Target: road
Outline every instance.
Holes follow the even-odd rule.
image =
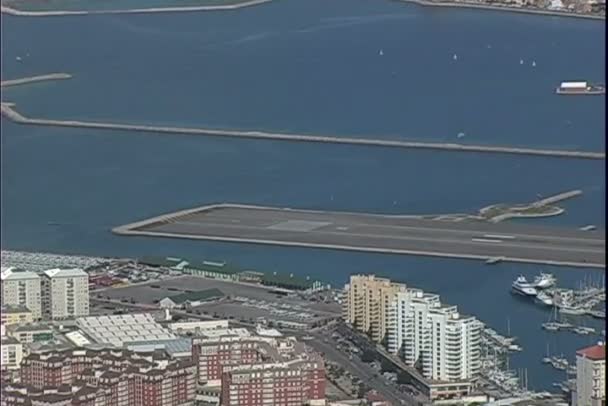
[[[374,370],[369,366],[361,361],[356,357],[351,360],[349,356],[338,350],[338,343],[331,339],[327,333],[311,333],[315,340],[305,342],[315,350],[325,355],[327,359],[335,362],[358,378],[369,387],[376,390],[384,397],[395,405],[416,405],[419,403],[400,391],[396,388],[389,385],[386,382],[381,376],[375,377],[378,372]]]
[[[233,205],[217,205],[181,213],[161,216],[115,229],[116,233],[126,235],[140,235],[280,245],[400,254],[419,255],[485,260],[500,256],[506,261],[571,266],[605,268],[605,231],[584,231],[560,227],[540,226],[518,223],[492,223],[468,220],[450,221],[415,217],[332,212],[325,212]]]

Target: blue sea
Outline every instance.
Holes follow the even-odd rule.
[[[2,17],[3,51],[2,79],[64,71],[75,76],[71,80],[34,84],[3,91],[3,101],[15,102],[19,111],[33,117],[260,130],[364,137],[604,151],[605,97],[559,97],[553,93],[560,81],[580,79],[604,83],[604,22],[475,10],[432,9],[385,0],[282,0],[270,4],[229,12],[37,18]],[[488,266],[480,262],[180,240],[113,236],[111,227],[154,215],[208,203],[227,202],[384,213],[474,213],[483,206],[499,202],[522,203],[565,190],[582,189],[583,195],[563,204],[566,214],[534,222],[578,227],[589,224],[605,227],[605,162],[548,158],[296,143],[20,126],[2,119],[2,248],[112,256],[172,255],[198,259],[227,260],[246,267],[322,278],[339,286],[353,273],[378,273],[442,295],[443,299],[506,333],[508,319],[513,334],[518,336],[525,351],[512,358],[512,368],[527,368],[531,387],[544,390],[565,377],[539,362],[547,350],[574,358],[574,350],[598,339],[567,334],[547,335],[539,326],[550,317],[548,312],[509,294],[510,282],[520,273],[531,276],[541,271],[538,267],[512,264]],[[601,271],[544,267],[571,288],[584,279],[600,279]]]

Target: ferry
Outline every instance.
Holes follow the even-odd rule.
[[[515,281],[512,285],[512,292],[526,296],[537,296],[538,292],[536,288],[531,284],[527,280],[522,274]]]
[[[535,277],[533,284],[534,287],[538,289],[546,289],[552,287],[556,284],[557,280],[553,274],[549,273],[545,273],[541,272],[538,276]]]
[[[591,84],[585,81],[579,81],[575,82],[562,82],[558,88],[556,89],[556,93],[560,95],[601,95],[605,94],[605,86],[598,84]]]

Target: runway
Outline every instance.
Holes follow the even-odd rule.
[[[587,231],[558,227],[546,227],[523,224],[490,223],[460,218],[443,220],[415,217],[333,212],[323,212],[237,205],[215,205],[165,215],[115,228],[114,233],[125,235],[151,236],[322,248],[387,253],[475,259],[484,260],[496,258],[506,261],[585,267],[605,267],[605,230]]]

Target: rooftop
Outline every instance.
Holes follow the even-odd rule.
[[[20,305],[16,305],[4,304],[6,305],[2,305],[0,312],[3,314],[19,313],[30,312],[30,311],[26,306]]]
[[[39,279],[39,277],[36,273],[19,269],[12,267],[3,268],[1,272],[1,280],[14,280],[35,279]]]
[[[69,269],[64,269],[54,268],[56,269],[51,269],[44,272],[44,274],[51,278],[60,277],[81,277],[89,275],[81,269],[77,268]]]
[[[577,355],[586,358],[594,360],[605,360],[606,351],[605,350],[605,344],[601,343],[603,344],[598,344],[593,346],[587,347],[577,351]]]
[[[111,315],[101,316],[94,316],[78,318],[77,323],[81,330],[98,343],[105,343],[120,347],[127,343],[138,341],[172,339],[176,337],[155,321],[151,314],[146,313],[142,314]]]

